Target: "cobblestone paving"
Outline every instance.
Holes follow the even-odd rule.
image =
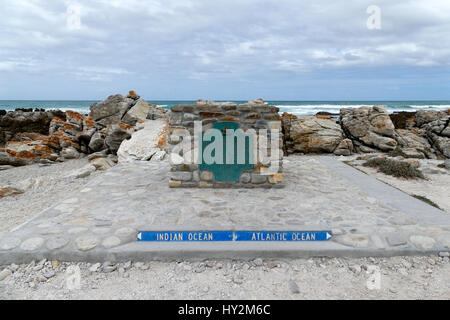
[[[424,209],[421,216],[413,215],[388,202],[384,203],[382,198],[374,196],[373,191],[366,192],[364,186],[349,180],[322,161],[323,157],[308,157],[293,156],[285,158],[284,169],[286,186],[281,189],[168,189],[168,163],[137,162],[118,165],[90,182],[78,194],[72,194],[21,227],[4,235],[0,240],[0,264],[13,263],[23,263],[44,257],[74,260],[96,260],[129,245],[140,246],[136,241],[137,230],[251,230],[255,229],[272,230],[333,230],[333,240],[329,243],[323,243],[322,247],[338,248],[336,256],[341,249],[361,251],[361,255],[370,254],[370,250],[378,250],[377,255],[425,254],[450,250],[450,215],[425,204],[411,197],[405,198],[411,203]],[[344,170],[353,170],[356,175],[379,182],[349,167]],[[400,192],[383,184],[384,191]],[[182,251],[183,245],[189,248],[192,244],[178,244]],[[319,250],[308,255],[322,255]],[[298,247],[300,252],[308,243]],[[338,162],[334,157],[326,160]],[[339,162],[338,168],[347,166]],[[270,244],[260,243],[261,248]],[[145,251],[145,243],[140,249]],[[316,245],[309,248],[320,248]],[[328,251],[326,255],[334,255]],[[250,248],[255,249],[255,243]]]

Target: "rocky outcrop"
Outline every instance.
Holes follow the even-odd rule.
[[[90,108],[93,119],[97,128],[100,129],[107,127],[109,125],[117,124],[121,122],[133,126],[138,122],[146,120],[148,118],[152,120],[162,118],[165,116],[165,111],[157,106],[148,104],[145,100],[141,99],[138,95],[133,92],[131,92],[125,97],[119,94],[110,96],[105,100],[94,104]]]
[[[395,128],[386,109],[382,106],[376,106],[372,107],[362,107],[355,109],[341,109],[340,116],[340,123],[344,131],[346,136],[352,140],[355,146],[358,151],[366,152],[367,150],[376,149],[383,151],[389,151],[394,150],[397,146],[397,142],[394,137],[395,135]]]
[[[128,110],[137,102],[137,101],[118,94],[109,96],[106,100],[93,104],[90,108],[91,114],[96,124],[97,128],[105,128],[107,125],[119,123]]]
[[[142,161],[157,160],[161,160],[165,157],[166,153],[165,149],[166,145],[168,129],[168,124],[167,120],[147,120],[144,124],[144,128],[134,133],[130,139],[122,142],[117,153],[119,162]]]
[[[285,113],[283,117],[283,125],[285,149],[287,154],[295,152],[310,153],[333,153],[337,155],[349,155],[353,152],[367,153],[378,152],[388,152],[394,156],[401,156],[405,158],[424,158],[433,159],[450,157],[450,111],[435,111],[423,110],[415,112],[402,112],[390,115],[382,105],[372,107],[362,107],[354,109],[341,109],[339,123],[342,130],[341,134],[330,116],[320,113],[314,117],[308,116],[298,117]]]
[[[105,146],[112,152],[110,153],[116,154],[122,142],[127,139],[131,138],[131,135],[134,130],[132,126],[127,125],[123,123],[118,123],[120,124],[109,125],[104,132],[105,136]]]
[[[417,112],[416,117],[416,122],[418,127],[426,132],[426,135],[431,145],[440,155],[450,159],[450,112],[422,110]]]
[[[0,147],[4,146],[7,141],[20,141],[23,133],[31,133],[48,134],[50,124],[53,117],[57,116],[65,119],[65,113],[61,111],[37,111],[18,109],[19,110],[7,112],[4,109],[0,116]]]
[[[353,142],[349,139],[343,139],[334,151],[333,154],[341,156],[341,155],[345,156],[349,156],[352,155],[354,149]]]
[[[117,161],[115,155],[123,141],[129,139],[135,131],[141,129],[151,110],[154,118],[165,118],[165,112],[155,106],[150,105],[139,97],[136,93],[131,92],[125,97],[118,95],[110,96],[104,101],[92,105],[90,115],[84,115],[72,111],[62,112],[58,111],[50,112],[24,110],[9,112],[0,117],[2,128],[1,137],[4,141],[4,145],[0,150],[0,165],[7,165],[20,166],[38,162],[61,161],[69,159],[76,159],[94,153],[110,154],[115,156],[108,160],[108,166],[111,161]]]
[[[282,123],[285,142],[285,150],[288,154],[297,152],[302,153],[333,153],[338,147],[344,139],[344,136],[341,128],[337,123],[327,116],[311,116],[297,117],[284,113],[282,119]]]
[[[397,129],[396,132],[395,138],[398,142],[398,146],[397,150],[400,155],[406,158],[421,158],[436,159],[436,155],[435,152],[427,139],[425,130],[415,129],[411,130],[401,129]]]

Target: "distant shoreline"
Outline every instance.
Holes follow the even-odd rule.
[[[384,105],[390,114],[400,112],[414,112],[420,110],[433,110],[444,111],[450,109],[450,101],[441,100],[439,101],[418,101],[414,100],[408,101],[316,101],[292,101],[268,100],[267,103],[276,106],[280,108],[280,113],[287,112],[298,116],[309,115],[314,115],[320,112],[338,115],[341,108],[355,108],[363,106]],[[59,110],[64,111],[71,110],[86,114],[90,112],[90,106],[99,101],[93,100],[0,100],[0,110],[12,111],[18,108],[30,109]],[[195,100],[146,100],[148,103],[156,105],[168,111],[173,106],[179,104],[193,104]],[[238,100],[233,102],[242,103],[247,102]]]

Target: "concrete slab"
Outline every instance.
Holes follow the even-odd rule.
[[[120,164],[90,182],[79,193],[70,195],[28,222],[0,238],[0,264],[25,263],[43,258],[67,261],[82,261],[95,262],[102,261],[195,259],[214,258],[235,258],[252,259],[256,257],[274,258],[291,257],[343,257],[423,255],[450,250],[450,215],[399,191],[338,161],[335,157],[292,156],[284,159],[285,187],[281,189],[170,189],[168,185],[169,163],[139,162]],[[333,239],[327,242],[252,242],[148,243],[136,242],[137,231],[149,231],[154,230],[272,230],[276,231],[333,230]]]

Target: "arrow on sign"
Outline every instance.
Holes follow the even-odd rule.
[[[138,233],[137,238],[140,240],[142,240],[142,233]]]
[[[328,240],[333,236],[331,234],[327,232],[326,235],[326,239]]]

